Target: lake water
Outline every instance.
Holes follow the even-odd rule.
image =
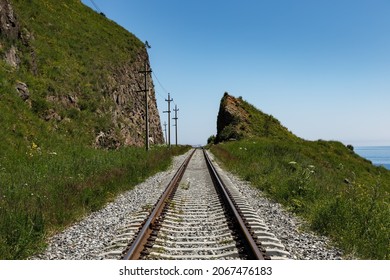
[[[355,147],[354,151],[359,155],[371,161],[375,165],[381,165],[385,167],[390,170],[390,146],[365,146],[361,147]]]

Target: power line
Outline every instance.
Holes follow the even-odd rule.
[[[161,83],[155,73],[153,71],[153,76],[155,77],[157,81],[160,86],[165,92],[167,95],[168,92]]]
[[[168,93],[168,92],[164,86],[162,84],[155,73],[155,69],[152,73],[154,77],[157,81],[160,86],[167,95]],[[157,90],[156,92],[161,98],[165,99],[165,97],[161,95]],[[177,104],[173,101],[172,100],[173,104],[175,104],[175,105]]]
[[[92,0],[90,0],[90,1],[95,8],[97,12],[104,16],[105,16],[105,15],[95,2]]]
[[[98,7],[96,3],[92,0],[90,0],[90,1],[95,8],[98,12],[101,12],[100,8]]]

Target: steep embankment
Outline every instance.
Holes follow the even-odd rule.
[[[144,44],[133,35],[105,17],[94,12],[77,0],[62,1],[48,0],[36,1],[0,0],[0,57],[1,97],[0,110],[7,113],[1,119],[3,131],[7,136],[7,143],[24,142],[31,134],[33,139],[37,131],[49,133],[52,137],[57,136],[89,145],[111,148],[127,145],[144,145],[145,107],[144,95],[139,92],[144,86],[144,74],[138,72],[144,69],[144,64],[148,62],[148,56]],[[150,73],[148,78],[150,91],[149,98],[150,130],[154,143],[163,143],[163,136]]]
[[[306,141],[295,136],[282,126],[274,118],[263,113],[242,99],[225,94],[221,101],[221,105],[218,117],[218,132],[217,140],[221,141],[233,138],[242,139],[237,141],[226,141],[210,147],[225,166],[245,179],[294,212],[306,218],[311,229],[331,237],[353,258],[382,259],[390,259],[390,171],[373,165],[353,152],[353,147],[334,141]]]
[[[132,187],[154,173],[168,167],[173,155],[184,152],[185,147],[173,147],[168,150],[163,147],[155,146],[148,152],[138,146],[144,146],[145,108],[144,95],[138,91],[144,89],[144,75],[140,73],[148,59],[144,44],[133,35],[105,17],[94,12],[77,0],[58,1],[54,0],[27,1],[23,0],[0,0],[0,223],[0,259],[18,259],[25,258],[41,249],[47,236],[101,207],[120,193]],[[156,144],[164,142],[151,78],[149,73],[148,79],[151,90],[149,97],[150,134]]]

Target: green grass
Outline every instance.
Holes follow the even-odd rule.
[[[289,141],[270,138],[262,138],[258,137],[245,140],[228,142],[211,146],[211,151],[222,161],[223,165],[264,192],[270,197],[306,219],[311,229],[331,237],[345,252],[353,258],[374,259],[390,259],[390,172],[382,167],[376,167],[366,160],[360,157],[340,143],[332,141],[316,141],[312,142],[301,140]]]
[[[149,176],[168,167],[173,156],[185,152],[189,147],[181,147],[169,149],[162,147],[154,147],[149,153],[140,148],[125,148],[113,151],[98,150],[75,145],[61,145],[59,149],[47,146],[43,143],[32,141],[30,146],[23,151],[10,153],[0,152],[0,259],[23,259],[43,248],[44,244],[44,237],[62,228],[79,219],[86,214],[99,209],[114,198],[117,194],[129,189]]]

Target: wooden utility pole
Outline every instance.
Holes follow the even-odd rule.
[[[148,66],[147,59],[145,59],[144,66],[144,70],[138,72],[144,74],[144,90],[142,90],[140,91],[145,93],[145,123],[146,121],[145,128],[145,146],[146,150],[149,150],[149,124],[148,105],[148,97],[150,89],[148,89],[148,82],[147,78],[148,74],[152,72],[152,71],[150,68],[148,71]],[[145,43],[145,47],[146,51],[150,47],[147,41]]]
[[[163,111],[163,113],[168,113],[168,147],[172,146],[171,145],[170,128],[170,112],[171,114],[170,106],[170,102],[171,102],[174,100],[170,98],[170,93],[168,93],[168,99],[165,99],[166,102],[168,102],[168,109],[167,111]]]
[[[175,105],[175,109],[172,110],[175,112],[175,117],[173,118],[175,121],[175,136],[176,142],[175,140],[176,147],[178,144],[178,140],[177,129],[178,131],[177,120],[178,120],[177,113],[180,110],[177,107],[177,105]]]

